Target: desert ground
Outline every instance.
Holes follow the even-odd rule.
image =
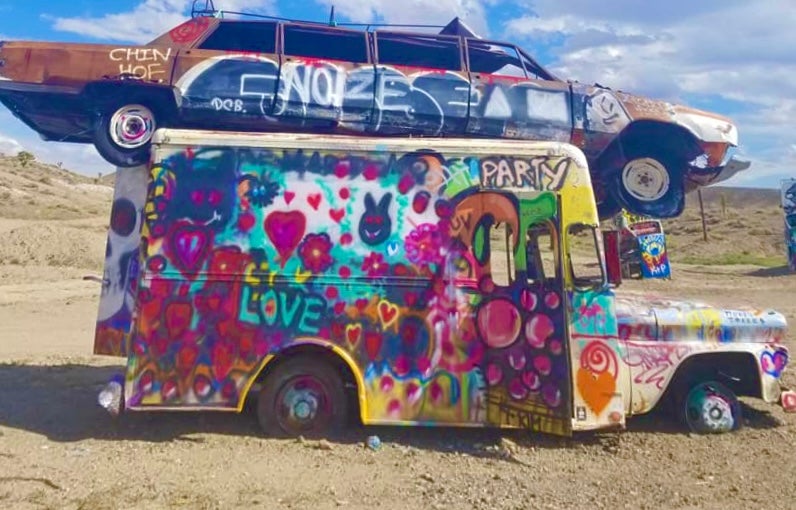
[[[744,400],[745,428],[735,433],[718,436],[691,435],[660,413],[631,419],[627,431],[579,434],[572,438],[532,437],[526,433],[445,429],[355,428],[336,441],[280,440],[262,437],[252,415],[195,413],[129,414],[114,420],[96,404],[96,393],[113,374],[122,370],[122,359],[92,356],[93,331],[100,285],[82,277],[101,273],[113,179],[83,177],[55,167],[0,158],[0,509],[288,508],[512,508],[793,508],[796,504],[796,415],[786,415],[780,408],[754,400]],[[710,189],[704,193],[710,239],[704,243],[694,194],[683,217],[666,222],[674,268],[672,281],[628,281],[623,287],[670,296],[698,299],[724,306],[749,304],[775,308],[796,324],[796,276],[786,271],[782,245],[782,217],[775,191]],[[363,446],[367,435],[379,435],[383,446],[375,451]],[[796,369],[786,373],[786,383],[796,388]]]

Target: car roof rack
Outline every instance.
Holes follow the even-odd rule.
[[[446,35],[458,35],[479,38],[466,24],[457,17],[446,25],[424,24],[404,24],[339,22],[335,20],[335,9],[332,5],[330,12],[330,18],[328,24],[323,22],[294,19],[248,12],[229,11],[219,10],[215,8],[213,0],[193,0],[191,18],[202,17],[210,17],[223,18],[225,14],[271,20],[321,25],[334,27],[338,26],[363,27],[368,31],[374,28],[430,28],[441,29],[439,34]]]

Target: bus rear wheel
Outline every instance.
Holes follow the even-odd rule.
[[[335,369],[323,361],[301,356],[284,360],[266,378],[257,401],[257,416],[261,427],[269,435],[279,437],[294,437],[298,436],[313,437],[329,435],[341,431],[347,420],[348,405],[342,379]]]

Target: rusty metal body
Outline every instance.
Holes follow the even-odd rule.
[[[16,116],[48,140],[95,143],[103,157],[123,167],[141,163],[143,156],[127,161],[114,160],[98,139],[105,137],[100,120],[119,115],[118,107],[131,104],[146,106],[143,123],[133,124],[132,138],[161,126],[229,130],[331,133],[382,136],[460,136],[562,141],[578,146],[588,157],[603,217],[618,206],[659,217],[680,215],[685,192],[721,180],[739,169],[738,164],[728,166],[728,149],[738,144],[737,129],[729,119],[711,113],[556,78],[516,46],[471,37],[380,31],[370,32],[294,22],[256,22],[195,17],[144,46],[124,46],[13,41],[0,45],[0,99]],[[145,143],[122,144],[123,155]],[[111,136],[122,132],[111,118]],[[663,162],[649,169],[649,160]]]

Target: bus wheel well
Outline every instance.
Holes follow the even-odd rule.
[[[343,384],[348,402],[352,419],[359,421],[360,413],[359,385],[351,367],[345,359],[329,347],[315,344],[300,344],[292,346],[277,353],[271,361],[267,363],[257,376],[255,383],[259,387],[267,384],[268,376],[279,366],[289,360],[304,356],[319,360],[331,366],[339,376]],[[246,397],[248,407],[256,398],[251,393]]]
[[[742,352],[729,352],[725,353],[711,353],[699,354],[688,358],[679,366],[666,390],[663,401],[674,403],[683,398],[695,384],[708,381],[717,381],[722,383],[738,395],[761,398],[762,394],[760,375],[756,359],[753,354]]]

